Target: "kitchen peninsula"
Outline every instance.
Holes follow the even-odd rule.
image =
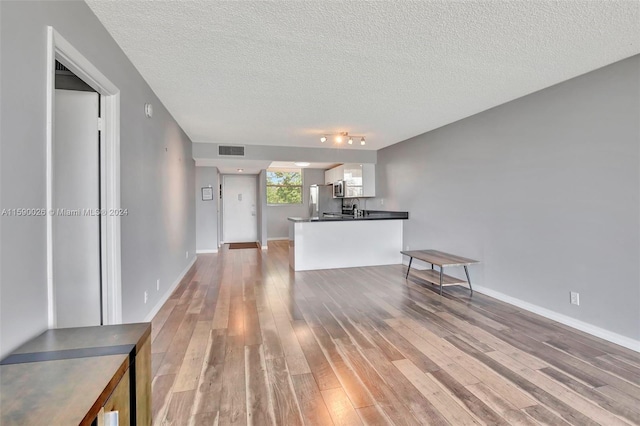
[[[362,217],[342,216],[343,217],[309,218],[289,217],[289,263],[291,268],[296,271],[398,264],[402,263],[402,232],[403,220],[408,219],[408,212],[397,212],[366,210]]]

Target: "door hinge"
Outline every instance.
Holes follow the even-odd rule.
[[[98,126],[97,126],[99,131],[102,131],[103,129],[103,121],[101,117],[98,117],[98,123],[97,121]]]

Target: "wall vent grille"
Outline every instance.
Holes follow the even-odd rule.
[[[245,147],[237,145],[218,145],[218,155],[221,156],[241,156],[241,157],[245,156]]]
[[[60,62],[56,61],[55,62],[55,70],[58,71],[69,71],[70,73],[70,70],[62,64]]]

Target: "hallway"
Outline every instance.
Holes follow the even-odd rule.
[[[640,356],[633,352],[475,292],[472,300],[467,290],[449,287],[442,298],[424,284],[404,280],[405,267],[399,265],[292,273],[289,269],[287,242],[270,242],[268,251],[224,248],[217,254],[199,255],[195,265],[153,320],[153,424],[194,425],[215,424],[295,425],[418,424],[640,424]]]

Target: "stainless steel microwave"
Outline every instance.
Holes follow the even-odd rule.
[[[336,198],[340,198],[344,197],[344,181],[338,181],[333,184],[333,197]]]

